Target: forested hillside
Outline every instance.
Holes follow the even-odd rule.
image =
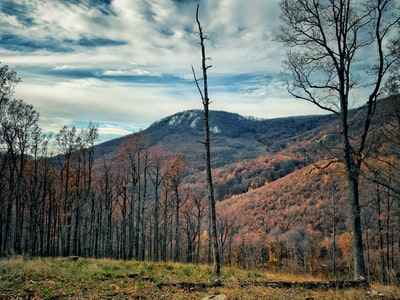
[[[96,126],[90,123],[86,129],[79,130],[65,126],[56,134],[54,139],[41,133],[36,126],[37,113],[21,101],[7,101],[2,104],[2,143],[0,183],[1,255],[24,254],[35,256],[77,256],[148,260],[169,260],[191,262],[210,262],[210,257],[207,203],[205,188],[204,155],[202,140],[202,112],[195,110],[187,111],[164,118],[141,132],[94,146],[97,136]],[[309,116],[262,120],[221,111],[212,111],[209,116],[212,135],[212,157],[218,216],[218,240],[224,263],[245,268],[257,268],[264,267],[299,273],[337,273],[341,276],[351,273],[351,231],[347,223],[348,204],[341,163],[330,160],[333,152],[340,151],[340,129],[333,115]],[[399,132],[400,106],[398,96],[378,101],[368,141],[368,150],[361,159],[365,160],[362,183],[362,216],[364,239],[370,275],[378,277],[383,268],[391,277],[398,268],[400,208],[398,192],[399,164]],[[351,129],[355,139],[365,107],[351,111]],[[24,126],[25,135],[18,136],[17,126]],[[58,155],[50,158],[51,149],[57,149]],[[24,115],[13,115],[17,107]]]

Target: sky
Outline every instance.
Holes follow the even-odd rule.
[[[277,0],[98,0],[0,0],[0,62],[17,72],[22,81],[16,88],[14,97],[33,105],[40,114],[39,124],[43,131],[57,133],[64,126],[87,127],[90,121],[98,125],[101,142],[145,129],[154,122],[175,113],[190,109],[202,109],[202,103],[194,81],[191,66],[195,69],[197,77],[201,77],[201,56],[195,19],[196,5],[200,4],[199,17],[206,37],[206,54],[212,67],[208,69],[209,91],[212,110],[222,110],[258,118],[268,118],[323,113],[317,107],[307,102],[296,100],[288,94],[282,74],[282,63],[287,52],[274,38],[279,27],[280,11]]]

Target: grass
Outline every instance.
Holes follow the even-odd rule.
[[[191,265],[168,262],[162,263],[80,258],[77,262],[62,258],[45,258],[25,259],[21,257],[8,259],[0,259],[0,299],[14,299],[18,298],[27,299],[102,299],[106,298],[113,299],[200,299],[208,295],[223,294],[229,299],[374,299],[367,295],[367,291],[363,289],[325,290],[310,290],[302,288],[294,288],[286,289],[261,286],[252,283],[271,281],[314,281],[319,279],[311,278],[297,277],[293,275],[282,275],[272,274],[260,271],[249,271],[223,267],[220,279],[224,285],[215,287],[208,285],[199,289],[174,285],[178,283],[213,283],[217,279],[212,273],[212,267],[205,265]],[[373,289],[381,292],[389,299],[396,299],[400,293],[400,287],[372,285]],[[241,286],[239,282],[246,282]]]

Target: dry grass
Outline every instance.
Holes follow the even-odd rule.
[[[211,287],[217,278],[213,275],[211,266],[202,265],[198,266],[174,263],[156,263],[99,259],[86,259],[80,258],[77,262],[61,258],[38,258],[27,260],[21,257],[16,258],[0,260],[0,299],[15,299],[19,297],[25,299],[90,299],[200,299],[208,295],[223,294],[229,299],[383,299],[376,296],[375,298],[368,295],[366,290],[362,289],[326,290],[310,290],[302,288],[293,288],[287,289],[266,287],[256,284],[268,281],[315,281],[315,278],[297,277],[293,275],[279,275],[262,272],[240,270],[232,268],[223,268],[220,280],[223,286]],[[373,289],[382,292],[389,299],[396,299],[400,293],[400,287],[392,287],[373,285]],[[203,283],[207,287],[197,288],[187,288],[173,284],[178,283]]]

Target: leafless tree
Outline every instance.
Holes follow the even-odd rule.
[[[354,239],[354,279],[365,278],[362,236],[360,218],[359,183],[361,166],[366,158],[366,143],[377,101],[385,76],[398,59],[384,46],[394,32],[399,21],[398,4],[396,0],[359,1],[345,0],[281,0],[280,5],[282,11],[281,18],[283,23],[277,39],[290,48],[285,64],[292,77],[287,89],[294,97],[311,102],[320,108],[336,115],[341,125],[342,146],[341,153],[337,153],[335,159],[344,164],[350,191],[351,222]],[[349,115],[352,101],[356,102],[356,94],[366,98],[362,129],[352,128]],[[364,55],[368,51],[368,60]]]
[[[13,94],[15,86],[22,81],[21,80],[18,76],[17,78],[17,72],[14,70],[10,69],[8,65],[3,65],[0,69],[0,107],[5,101],[10,100],[10,99]]]
[[[215,200],[213,183],[211,169],[210,141],[209,118],[209,107],[210,101],[208,91],[207,71],[211,66],[206,64],[207,58],[205,52],[205,46],[204,41],[208,38],[203,34],[203,30],[199,18],[199,5],[197,5],[196,14],[196,20],[199,32],[202,62],[203,87],[201,89],[199,83],[201,79],[197,79],[193,66],[192,67],[193,74],[195,82],[202,100],[204,111],[204,130],[205,138],[204,142],[206,153],[206,164],[207,182],[209,203],[210,223],[212,248],[214,263],[214,273],[219,276],[221,266],[217,235]]]
[[[161,146],[158,146],[150,152],[149,176],[152,183],[153,191],[154,203],[153,210],[154,226],[153,249],[152,254],[153,260],[158,261],[159,259],[159,247],[160,243],[159,234],[159,220],[160,198],[160,191],[163,182],[165,178],[165,174],[163,174],[163,168],[165,156],[165,153]]]
[[[170,158],[165,164],[167,171],[168,175],[166,178],[170,186],[174,196],[174,200],[175,226],[175,236],[174,257],[174,261],[178,261],[180,257],[180,244],[181,240],[180,231],[180,208],[184,205],[188,198],[182,195],[181,190],[181,185],[182,185],[186,170],[186,162],[183,155],[179,154],[174,157]]]
[[[225,214],[223,215],[219,215],[217,220],[217,224],[219,243],[220,247],[221,259],[221,264],[224,265],[225,261],[225,256],[226,250],[230,248],[232,243],[233,238],[235,229],[235,221],[236,221],[234,217]],[[231,260],[230,255],[228,255],[229,262]]]

